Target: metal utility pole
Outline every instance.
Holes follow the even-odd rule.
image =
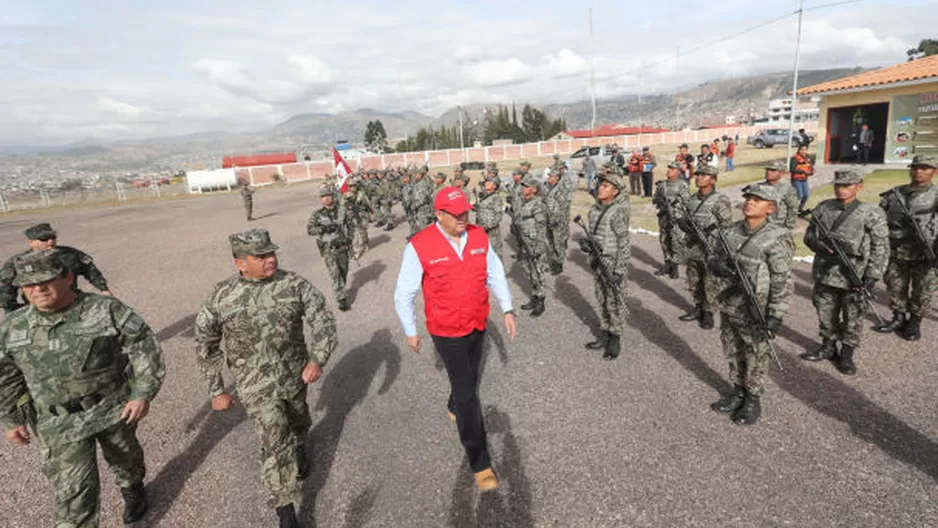
[[[798,20],[793,77],[792,98],[791,110],[789,124],[789,132],[787,156],[786,165],[790,166],[792,155],[792,143],[794,131],[794,123],[797,106],[798,70],[799,70],[800,44],[802,29],[803,8],[804,0],[799,0]]]
[[[675,131],[679,130],[680,124],[680,103],[676,97],[674,98],[675,108]],[[676,59],[675,66],[676,78],[679,82],[680,78],[680,71],[679,67],[680,53],[680,46],[677,46],[676,51]],[[675,90],[677,90],[679,85],[675,85]]]
[[[592,20],[593,7],[589,6],[589,32],[591,47],[590,85],[591,103],[592,111],[590,135],[592,138],[596,127],[596,108],[595,85],[595,46],[593,28],[593,18]]]
[[[460,149],[465,149],[464,141],[463,122],[463,114],[461,106],[457,105],[459,132]]]

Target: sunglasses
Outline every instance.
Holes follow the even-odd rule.
[[[54,236],[41,236],[43,237],[38,237],[36,240],[44,242],[47,242],[51,240],[54,240],[58,237]]]

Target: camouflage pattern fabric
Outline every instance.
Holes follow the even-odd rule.
[[[375,219],[376,223],[386,223],[392,221],[391,210],[394,194],[396,191],[392,182],[387,177],[383,176],[379,178],[376,190],[376,195],[377,209],[375,213]]]
[[[313,212],[310,217],[307,224],[307,233],[311,236],[316,236],[318,249],[325,262],[330,277],[337,301],[344,301],[347,297],[346,285],[349,263],[349,257],[352,250],[349,234],[351,230],[344,208],[340,205],[329,208],[323,207]]]
[[[523,200],[517,212],[517,235],[520,240],[519,246],[527,249],[530,254],[522,256],[523,264],[530,280],[532,288],[532,297],[544,298],[544,271],[546,248],[547,208],[542,197],[536,196]]]
[[[766,182],[764,184],[769,185],[775,189],[780,199],[776,205],[776,212],[769,218],[775,223],[790,230],[794,230],[797,219],[798,208],[800,200],[794,187],[789,183],[780,180],[773,185],[771,185]]]
[[[483,228],[489,238],[490,244],[500,259],[503,259],[502,246],[502,239],[500,229],[501,222],[504,212],[504,203],[497,190],[492,193],[484,193],[479,199],[475,208],[476,218],[476,224]]]
[[[567,190],[564,186],[561,179],[556,185],[552,185],[548,182],[544,184],[546,195],[544,200],[547,210],[547,242],[546,247],[547,251],[545,255],[546,265],[552,268],[562,266],[566,256],[566,252],[569,235],[569,202],[567,198]]]
[[[700,305],[702,310],[712,312],[716,303],[715,298],[718,286],[707,267],[707,256],[703,244],[697,240],[694,234],[685,230],[686,236],[686,242],[684,258],[687,267],[686,272],[688,288],[692,295],[695,304]],[[706,233],[711,227],[716,226],[722,229],[728,228],[732,221],[732,214],[730,198],[714,190],[706,196],[702,196],[699,192],[690,196],[687,203],[689,212],[696,223]]]
[[[600,246],[601,255],[589,255],[590,266],[594,271],[594,291],[600,306],[601,329],[615,335],[621,335],[627,311],[624,298],[619,298],[611,287],[606,287],[600,280],[597,259],[601,259],[609,271],[619,283],[620,291],[625,295],[631,251],[629,227],[630,223],[630,201],[628,195],[620,189],[620,193],[611,203],[604,205],[597,201],[589,211],[588,216],[590,232]]]
[[[247,185],[243,185],[240,190],[240,193],[242,198],[246,216],[246,219],[251,220],[253,211],[253,197],[254,191],[251,187]]]
[[[433,207],[433,201],[435,197],[434,183],[424,175],[421,179],[413,183],[412,197],[417,231],[419,231],[435,222],[435,217]]]
[[[322,294],[307,280],[292,272],[279,269],[272,278],[256,280],[235,276],[218,283],[205,301],[196,319],[195,328],[199,366],[211,397],[224,393],[223,368],[226,364],[235,376],[239,396],[261,440],[263,477],[273,507],[288,504],[295,501],[297,465],[295,449],[298,442],[304,441],[309,422],[305,385],[301,377],[302,370],[311,360],[324,367],[338,344],[335,319]],[[303,319],[311,330],[311,342],[307,348],[304,336]]]
[[[888,194],[880,201],[880,207],[885,210],[889,232],[890,248],[889,262],[884,280],[890,299],[890,308],[897,312],[905,312],[922,317],[929,315],[932,298],[938,290],[938,274],[928,265],[913,227],[902,213],[894,194]],[[938,231],[938,186],[930,183],[919,188],[908,184],[899,186],[897,190],[927,239],[934,249]]]
[[[77,280],[79,276],[84,277],[93,286],[102,292],[108,290],[108,284],[105,278],[94,262],[92,257],[77,249],[67,246],[57,246],[55,250],[60,258],[76,277],[71,286],[75,292],[79,291]],[[16,277],[16,272],[14,264],[16,259],[33,251],[28,249],[9,258],[0,269],[0,302],[7,314],[27,304],[24,300],[20,299],[19,290],[14,284]]]
[[[373,207],[365,194],[362,190],[358,189],[353,191],[351,190],[343,196],[343,202],[342,206],[345,209],[348,221],[348,228],[351,232],[351,249],[352,257],[357,260],[361,258],[366,253],[369,246],[368,229],[368,220],[370,216],[374,211]]]
[[[689,199],[689,189],[686,182],[679,178],[675,180],[662,180],[657,183],[651,203],[656,206],[659,229],[659,240],[665,263],[675,265],[682,263],[682,254],[685,243],[685,234],[679,227],[677,221],[681,216],[679,212],[680,208],[670,205],[676,202],[686,204]]]
[[[897,258],[891,253],[884,280],[889,296],[889,306],[892,311],[907,313],[921,317],[927,316],[930,312],[933,298],[938,291],[938,275],[935,270],[920,262]]]

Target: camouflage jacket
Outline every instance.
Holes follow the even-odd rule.
[[[36,429],[44,442],[74,442],[94,435],[118,423],[123,406],[130,400],[153,400],[161,386],[165,371],[161,347],[152,330],[132,309],[115,298],[79,292],[73,304],[65,309],[54,313],[41,312],[30,306],[10,314],[0,327],[0,421],[6,429],[24,424],[24,416],[16,406],[27,396],[32,398],[36,412]]]
[[[843,204],[834,198],[819,203],[813,211],[811,220],[804,237],[805,244],[816,252],[812,268],[813,277],[818,283],[834,287],[847,289],[852,287],[847,278],[836,256],[823,251],[817,251],[819,240],[829,244],[820,234],[816,223],[821,222],[831,233],[839,247],[844,251],[856,270],[859,278],[878,280],[884,275],[889,256],[888,229],[884,212],[874,205],[857,201],[855,206],[842,220],[838,220],[844,209]],[[835,222],[840,222],[836,229],[832,227]]]
[[[504,213],[504,206],[502,198],[497,191],[495,192],[481,195],[475,208],[476,216],[476,224],[488,231],[500,226],[502,217]]]
[[[793,290],[791,264],[793,256],[789,238],[789,231],[769,221],[764,222],[754,230],[750,230],[744,219],[732,224],[724,233],[730,249],[738,259],[749,283],[753,288],[764,315],[782,319],[787,313]],[[750,303],[737,278],[721,279],[717,299],[721,305],[721,311],[733,320],[753,322]],[[729,263],[731,258],[719,251],[713,258],[720,258]]]
[[[307,223],[307,231],[308,235],[317,237],[317,244],[320,254],[347,248],[351,244],[350,233],[352,225],[343,205],[340,203],[331,208],[321,207],[312,213]]]
[[[681,207],[672,205],[675,201],[681,204],[686,204],[689,199],[689,188],[686,182],[679,178],[674,180],[662,180],[657,182],[652,200],[653,205],[656,207],[658,217],[669,222],[673,221],[681,217],[680,211]]]
[[[519,209],[523,200],[521,194],[522,185],[511,180],[505,187],[509,208],[512,213],[516,210]]]
[[[406,214],[411,214],[413,203],[413,189],[414,187],[412,183],[402,183],[399,192],[399,199]]]
[[[434,186],[433,182],[425,176],[420,180],[412,183],[412,206],[414,213],[422,216],[433,217],[433,201],[435,196],[433,192]]]
[[[307,363],[313,361],[324,367],[337,345],[336,321],[326,305],[324,296],[307,280],[290,271],[278,270],[272,278],[260,280],[253,280],[235,276],[218,283],[202,305],[195,324],[198,362],[211,397],[224,393],[223,364],[227,365],[235,377],[239,395],[248,404],[271,398],[290,398],[304,385],[300,374]],[[307,347],[304,336],[303,319],[311,329],[311,344]]]
[[[626,277],[631,254],[629,224],[630,226],[630,200],[628,194],[620,193],[611,203],[604,205],[597,200],[589,211],[588,216],[590,234],[596,239],[601,251],[601,255],[590,255],[591,267],[596,268],[592,259],[601,258],[609,272],[622,277]]]
[[[772,185],[781,199],[777,204],[776,213],[769,218],[777,224],[789,230],[793,230],[796,224],[798,208],[800,200],[795,189],[791,184],[779,180],[776,184]]]
[[[97,289],[105,292],[108,288],[107,281],[94,263],[92,257],[77,249],[67,246],[57,246],[57,250],[62,260],[75,276],[72,287],[75,292],[79,291],[77,277],[82,276]],[[32,250],[28,249],[9,258],[0,269],[0,302],[7,313],[26,305],[25,301],[19,301],[19,289],[12,284],[16,274],[14,264],[15,258],[27,254]]]
[[[544,200],[547,210],[548,225],[552,228],[556,228],[562,224],[565,220],[569,223],[569,212],[567,207],[566,192],[563,183],[559,182],[553,186],[548,183],[543,184],[543,189],[546,191]]]
[[[519,209],[515,213],[515,222],[517,233],[526,249],[536,256],[542,255],[546,249],[547,223],[547,208],[541,196],[534,196],[526,200],[522,199]]]
[[[890,192],[883,197],[880,203],[880,207],[885,210],[888,224],[891,253],[891,258],[905,261],[916,260],[924,260],[924,254],[914,228],[903,213],[894,193]],[[915,222],[919,225],[928,242],[933,248],[938,234],[938,188],[935,184],[931,183],[922,187],[917,187],[907,184],[895,188],[912,214]]]
[[[716,226],[722,229],[728,228],[732,222],[732,207],[730,198],[714,190],[705,197],[698,192],[691,195],[687,202],[687,208],[691,218],[702,230],[712,244],[713,237],[712,228]],[[688,232],[686,257],[691,258],[705,258],[703,245],[696,238],[692,232]]]
[[[343,195],[341,207],[345,209],[349,225],[360,226],[365,223],[366,220],[374,211],[371,201],[363,191],[359,189],[354,192],[350,191]]]

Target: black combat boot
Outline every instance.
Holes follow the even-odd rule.
[[[520,308],[523,310],[531,310],[537,305],[537,301],[536,297],[532,296],[527,303],[521,305]]]
[[[376,228],[381,227],[382,227],[386,224],[385,223],[384,221],[377,221],[379,222],[375,222],[375,224],[374,224]]]
[[[750,425],[755,423],[761,415],[761,408],[760,397],[755,395],[748,391],[745,391],[744,398],[742,403],[732,416],[732,421],[739,425]]]
[[[833,358],[837,353],[836,342],[829,338],[823,338],[822,344],[813,350],[800,355],[801,358],[808,361],[819,361]]]
[[[549,273],[552,275],[558,275],[563,272],[562,271],[562,266],[552,265],[550,267]]]
[[[148,505],[144,486],[142,481],[134,484],[127,488],[121,488],[121,494],[123,498],[124,504],[123,520],[124,524],[130,524],[142,519],[148,509]]]
[[[909,318],[905,327],[902,331],[902,337],[908,341],[918,341],[921,337],[920,327],[921,321],[921,316],[912,314]]]
[[[701,311],[701,315],[699,321],[699,328],[707,330],[714,328],[714,317],[712,312],[706,311]]]
[[[893,311],[893,319],[885,324],[877,325],[873,327],[874,331],[882,333],[889,333],[897,331],[903,331],[906,326],[906,316],[904,312]]]
[[[671,273],[672,265],[666,262],[653,273],[657,276],[662,276]]]
[[[836,360],[836,368],[842,373],[848,375],[854,375],[856,372],[856,368],[853,361],[854,347],[844,344],[840,347],[840,350]]]
[[[347,299],[343,299],[338,301],[338,307],[340,311],[347,311],[351,308],[350,304]]]
[[[676,264],[671,264],[670,272],[669,273],[669,277],[672,279],[678,279],[680,275],[679,270],[679,266]]]
[[[300,443],[296,448],[297,468],[297,480],[303,480],[307,478],[310,472],[310,466],[304,443]]]
[[[700,320],[702,311],[700,305],[698,304],[689,312],[683,315],[679,316],[679,320],[684,321],[696,321]]]
[[[711,404],[710,408],[717,412],[728,413],[733,413],[742,405],[744,398],[745,390],[742,386],[734,384],[733,392],[729,395]]]
[[[279,519],[279,528],[302,528],[302,526],[299,522],[296,515],[293,503],[287,505],[278,507],[276,508],[276,512]]]
[[[535,306],[533,307],[530,315],[533,317],[538,317],[545,312],[545,297],[536,297],[531,300],[535,300],[536,302]]]
[[[388,222],[385,227],[384,230],[385,231],[392,231],[394,228],[395,227],[393,223],[392,222]]]
[[[604,349],[608,343],[609,337],[609,333],[605,331],[601,331],[599,337],[594,341],[589,342],[585,345],[587,349],[597,350]]]
[[[608,339],[603,356],[603,359],[608,360],[613,360],[617,359],[620,353],[620,336],[616,334],[612,334],[608,334]]]

